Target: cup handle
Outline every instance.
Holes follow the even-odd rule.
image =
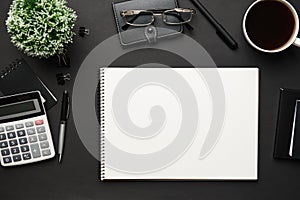
[[[296,38],[296,39],[293,44],[298,47],[300,47],[300,38]]]

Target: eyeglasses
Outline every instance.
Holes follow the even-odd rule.
[[[124,19],[126,24],[122,27],[123,30],[127,30],[130,26],[138,27],[142,27],[150,25],[155,21],[155,16],[162,16],[163,22],[168,25],[185,25],[188,29],[192,30],[193,28],[192,26],[188,24],[192,19],[193,15],[197,13],[194,9],[182,8],[175,8],[173,9],[166,9],[144,10],[127,10],[121,11],[121,15]]]

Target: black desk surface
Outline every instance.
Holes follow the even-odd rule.
[[[272,55],[261,53],[251,48],[246,42],[242,34],[242,20],[244,12],[253,0],[202,0],[203,3],[237,40],[240,48],[236,51],[231,51],[217,36],[214,30],[204,17],[199,13],[192,23],[196,27],[192,33],[185,32],[204,46],[213,58],[217,65],[228,66],[259,66],[261,70],[261,79],[259,149],[259,180],[255,182],[117,182],[101,183],[98,179],[98,162],[87,151],[80,141],[72,119],[69,124],[63,164],[59,165],[56,159],[31,165],[12,168],[0,168],[0,199],[7,199],[108,199],[227,199],[300,199],[299,185],[300,179],[300,162],[275,160],[272,158],[279,93],[279,87],[300,88],[300,49],[292,47],[282,53]],[[56,57],[45,60],[34,59],[26,56],[20,52],[11,44],[6,30],[5,21],[11,0],[0,0],[0,66],[5,65],[15,58],[24,57],[34,70],[59,98],[64,89],[72,90],[73,83],[68,83],[65,87],[56,85],[56,72],[69,72],[74,77],[84,58],[97,44],[116,33],[111,6],[111,1],[105,0],[69,0],[69,6],[75,9],[79,15],[76,25],[75,31],[78,31],[79,26],[85,26],[91,29],[91,35],[85,38],[75,37],[73,44],[69,46],[69,53],[71,57],[72,67],[68,69],[58,69]],[[146,51],[135,52],[130,56],[124,57],[115,63],[131,65],[144,62],[150,58]],[[60,106],[56,106],[48,113],[56,146],[58,136],[57,132]],[[151,59],[165,60],[164,56],[153,51],[150,55]],[[191,2],[184,0],[179,0],[180,7],[192,7]],[[292,4],[300,11],[300,1],[291,0]]]

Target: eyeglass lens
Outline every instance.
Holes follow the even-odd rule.
[[[138,14],[130,15],[125,17],[126,21],[130,24],[137,25],[147,25],[153,22],[154,18],[153,14],[154,13],[150,12],[143,11]]]
[[[166,23],[174,24],[178,24],[185,23],[190,21],[192,17],[192,13],[190,12],[180,12],[180,13],[176,11],[168,11],[164,12],[164,19]]]

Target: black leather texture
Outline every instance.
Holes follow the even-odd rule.
[[[128,10],[136,10],[134,9],[142,10],[165,9],[172,9],[178,7],[177,0],[149,0],[145,1],[141,0],[132,0],[128,1],[125,1],[117,3],[112,3],[113,8],[114,12],[117,29],[120,36],[120,41],[123,46],[136,44],[141,43],[148,43],[146,42],[153,43],[153,38],[149,40],[149,37],[147,37],[147,34],[149,26],[144,27],[136,27],[128,26],[130,27],[126,30],[121,29],[126,23],[121,15],[120,16],[121,11]],[[183,31],[182,25],[168,25],[164,23],[161,16],[155,16],[155,20],[152,25],[149,25],[153,28],[160,27],[160,29],[156,29],[157,34],[155,36],[158,40],[165,37],[169,36],[173,36]]]

